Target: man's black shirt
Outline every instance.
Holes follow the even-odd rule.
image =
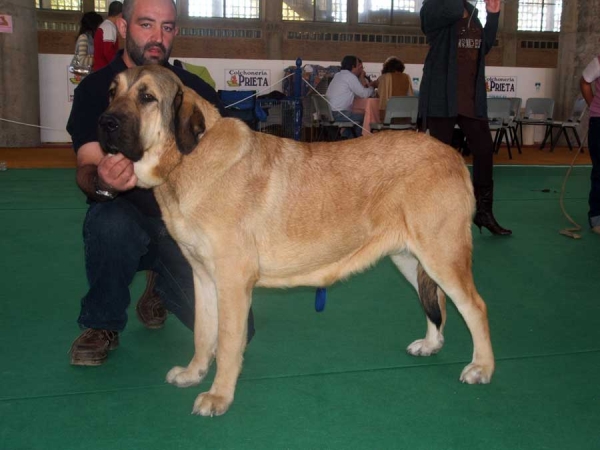
[[[108,91],[111,83],[115,76],[128,69],[122,58],[124,50],[120,50],[109,65],[85,77],[75,90],[72,108],[67,125],[67,130],[71,136],[75,153],[85,144],[98,141],[97,126],[100,115],[105,111],[109,104]],[[181,68],[173,66],[168,63],[164,66],[174,72],[180,79],[184,85],[194,90],[205,99],[218,107],[223,116],[225,113],[216,91],[209,85],[197,76]],[[135,188],[121,194],[138,207],[143,213],[153,216],[160,216],[160,211],[151,190]]]

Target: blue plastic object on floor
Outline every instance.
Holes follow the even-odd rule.
[[[327,293],[326,288],[317,288],[316,292],[315,303],[315,309],[317,312],[321,312],[324,310],[326,302],[326,295]]]

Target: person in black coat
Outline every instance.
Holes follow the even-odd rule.
[[[477,206],[474,222],[480,229],[484,227],[496,235],[509,235],[513,232],[500,226],[493,215],[493,144],[487,116],[487,96],[485,84],[485,57],[495,42],[500,12],[500,0],[486,0],[487,20],[484,28],[478,18],[478,10],[465,0],[424,0],[420,13],[422,31],[426,36],[430,47],[424,66],[419,95],[419,116],[423,129],[428,128],[432,136],[450,145],[456,124],[461,129],[473,154],[473,181]]]

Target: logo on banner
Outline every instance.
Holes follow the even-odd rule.
[[[79,84],[82,80],[84,78],[80,75],[72,74],[67,66],[67,91],[68,95],[67,96],[68,102],[73,102],[75,89]]]
[[[270,86],[270,70],[264,70],[260,69],[256,70],[248,69],[225,69],[225,79],[227,86],[234,88],[244,88],[248,87],[257,88]]]
[[[12,33],[13,31],[13,27],[12,16],[3,14],[0,14],[0,33]]]
[[[490,76],[486,78],[486,90],[489,97],[516,97],[516,91],[517,77],[511,76]]]

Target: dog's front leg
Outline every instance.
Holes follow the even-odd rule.
[[[247,338],[247,322],[251,301],[252,289],[255,281],[232,273],[228,270],[229,275],[217,280],[219,322],[218,323],[218,339],[216,359],[217,363],[217,370],[213,384],[208,392],[203,393],[198,396],[194,404],[193,413],[205,416],[221,415],[225,413],[233,401],[236,384],[242,365],[243,354]]]
[[[199,384],[205,376],[215,353],[217,338],[217,325],[218,319],[216,286],[214,282],[203,266],[190,260],[194,274],[195,310],[194,335],[195,354],[187,367],[174,366],[167,374],[166,381],[178,387],[186,387]]]

